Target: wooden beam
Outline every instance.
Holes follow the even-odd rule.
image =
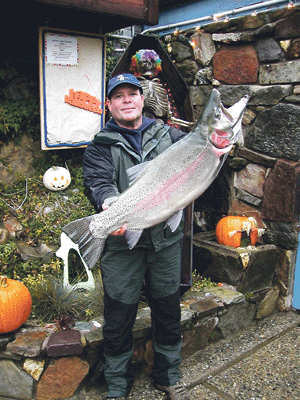
[[[148,0],[144,2],[147,8],[146,11],[145,20],[145,24],[153,25],[157,25],[159,21],[159,0]]]
[[[147,24],[153,25],[158,23],[158,6],[159,0],[34,0],[37,2],[47,4],[53,6],[62,6],[72,8],[74,8],[97,13],[117,16],[127,18]],[[128,26],[130,25],[130,21],[128,21]]]

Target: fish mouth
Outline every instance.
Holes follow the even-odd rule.
[[[210,140],[214,146],[218,148],[223,149],[231,145],[232,143],[231,139],[232,141],[233,132],[231,129],[226,131],[218,129],[215,129],[210,138]]]

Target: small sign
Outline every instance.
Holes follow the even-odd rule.
[[[46,64],[51,65],[57,65],[74,66],[78,65],[78,44],[76,36],[72,36],[60,34],[50,33],[46,33],[45,38],[45,58]]]

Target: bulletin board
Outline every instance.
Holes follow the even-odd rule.
[[[41,145],[42,150],[85,146],[89,143],[104,125],[105,118],[104,114],[105,94],[105,36],[66,31],[40,27],[39,32],[40,85]]]

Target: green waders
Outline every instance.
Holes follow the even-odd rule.
[[[121,397],[127,395],[133,382],[133,377],[130,371],[130,363],[133,352],[132,330],[137,312],[139,298],[144,278],[146,277],[148,298],[151,310],[154,357],[153,379],[155,383],[167,386],[173,385],[180,380],[179,366],[181,361],[180,302],[180,292],[181,242],[180,240],[156,252],[149,240],[149,245],[142,247],[138,246],[131,250],[107,250],[101,260],[104,290],[104,322],[103,333],[105,346],[104,351],[106,360],[105,371],[105,376],[108,386],[108,392],[107,397]]]

